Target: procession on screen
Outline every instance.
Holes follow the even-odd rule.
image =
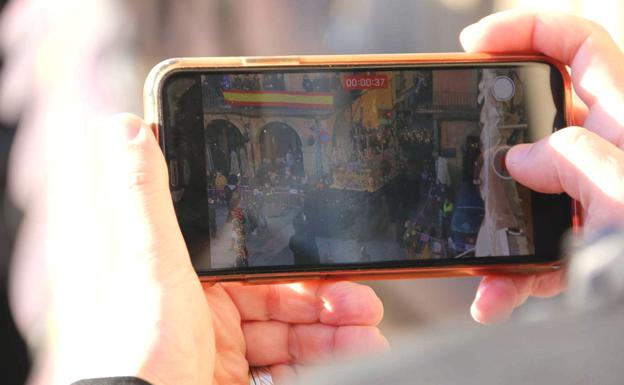
[[[458,69],[407,69],[400,71],[245,72],[201,75],[202,143],[187,144],[203,150],[201,158],[205,165],[202,201],[207,201],[207,215],[197,215],[206,230],[203,255],[194,257],[194,264],[213,269],[269,266],[345,264],[411,260],[530,255],[534,253],[530,193],[507,174],[503,160],[508,147],[526,141],[527,123],[522,76],[518,68]],[[171,181],[174,202],[190,192],[183,165]]]

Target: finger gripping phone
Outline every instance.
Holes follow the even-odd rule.
[[[573,202],[565,195],[548,195],[529,190],[513,180],[505,168],[505,154],[512,145],[535,141],[569,124],[571,111],[570,80],[564,66],[543,56],[440,54],[436,55],[379,55],[170,59],[156,66],[146,82],[145,99],[146,120],[154,126],[168,166],[170,189],[179,224],[198,275],[205,281],[279,282],[318,278],[357,279],[400,277],[466,275],[547,271],[561,267],[560,240],[565,231],[578,222]]]

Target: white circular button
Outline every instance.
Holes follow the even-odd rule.
[[[498,101],[508,101],[514,96],[515,92],[515,85],[512,79],[507,76],[498,76],[494,81],[494,85],[492,89],[493,94],[494,98]]]

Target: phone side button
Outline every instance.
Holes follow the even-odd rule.
[[[300,58],[297,56],[280,56],[276,57],[246,57],[242,60],[244,66],[250,66],[273,65],[296,65],[300,64]]]

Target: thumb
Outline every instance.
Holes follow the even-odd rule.
[[[140,118],[130,115],[119,115],[103,124],[91,124],[81,131],[75,130],[63,146],[54,146],[56,163],[49,167],[45,231],[42,238],[46,255],[46,273],[49,277],[49,297],[45,317],[45,335],[42,344],[42,356],[57,383],[71,383],[80,379],[140,374],[151,378],[145,370],[153,367],[158,359],[175,357],[174,351],[187,351],[188,346],[211,345],[210,334],[193,344],[188,336],[199,336],[199,326],[208,321],[209,313],[177,223],[168,186],[167,171],[163,155],[151,130]],[[159,372],[174,372],[165,363]]]
[[[569,127],[558,131],[536,143],[516,145],[507,153],[506,166],[514,179],[525,186],[542,193],[566,193],[581,203],[586,213],[585,225],[605,225],[614,222],[619,223],[624,214],[624,153],[618,148],[594,133],[582,127]]]
[[[136,116],[126,114],[117,116],[113,120],[113,125],[118,132],[110,135],[122,136],[123,146],[110,146],[118,154],[110,154],[114,157],[115,167],[108,168],[116,173],[112,178],[116,186],[111,186],[122,208],[118,212],[124,213],[120,222],[120,239],[123,250],[127,250],[140,259],[142,263],[149,262],[152,268],[152,273],[159,275],[169,275],[174,271],[182,270],[186,274],[190,268],[190,260],[177,222],[169,189],[167,168],[163,154],[150,127]]]

